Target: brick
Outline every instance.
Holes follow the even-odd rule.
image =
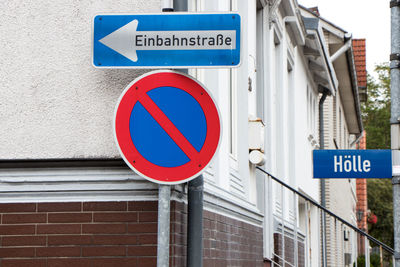
[[[153,267],[157,265],[157,259],[152,257],[150,258],[151,257],[147,258],[148,257],[144,258],[139,258],[138,261],[138,266],[143,267]]]
[[[80,202],[73,202],[65,203],[67,202],[63,202],[61,203],[38,203],[38,211],[41,212],[66,212],[71,211],[69,212],[76,211],[81,211],[82,209],[82,203]]]
[[[252,225],[208,211],[204,211],[204,244],[204,262],[205,266],[262,266],[262,228],[257,226]],[[185,262],[186,246],[184,246],[186,239],[185,231],[186,225],[172,221],[171,233],[172,241],[175,245],[171,246],[171,258],[174,266],[184,266]],[[132,253],[132,249],[129,247],[128,252]],[[275,236],[275,241],[279,239],[279,236]],[[140,244],[140,237],[137,242]],[[179,247],[175,244],[181,244]]]
[[[156,256],[157,254],[157,246],[131,246],[129,247],[128,248],[128,255],[131,256]]]
[[[0,213],[20,212],[35,212],[36,210],[36,204],[34,203],[1,203],[0,206]]]
[[[100,234],[121,234],[126,233],[126,224],[83,224],[82,229],[83,233]]]
[[[50,224],[46,225],[37,225],[37,233],[40,234],[80,234],[81,232],[81,225],[79,224]]]
[[[124,246],[100,246],[96,247],[83,247],[82,250],[82,256],[86,257],[95,256],[125,256],[126,254],[126,247]]]
[[[44,259],[3,259],[1,262],[2,265],[0,266],[5,267],[46,267],[46,260]]]
[[[87,203],[83,203],[83,210],[86,211],[126,211],[127,209],[127,202],[85,202]]]
[[[137,265],[137,259],[135,258],[97,258],[92,260],[92,267],[137,267],[143,267],[143,265]],[[155,266],[157,265],[152,265]]]
[[[0,225],[0,235],[19,235],[34,234],[35,232],[35,226],[33,225]]]
[[[139,223],[137,224],[128,224],[128,233],[157,233],[157,223]]]
[[[88,245],[92,244],[92,236],[90,235],[52,235],[48,236],[48,246],[65,245]]]
[[[137,243],[137,236],[135,235],[94,235],[93,238],[93,244],[98,245],[136,245]]]
[[[4,247],[9,246],[42,246],[46,245],[46,236],[4,236],[2,239],[2,243],[0,244]]]
[[[186,264],[186,258],[184,257],[180,257],[176,256],[174,257],[170,257],[170,266],[185,266]],[[206,267],[210,267],[211,266],[203,265]],[[203,260],[203,264],[205,261],[206,260]]]
[[[204,267],[215,267],[215,263],[213,259],[204,259],[203,261]],[[239,266],[238,264],[237,266]]]
[[[81,255],[81,248],[79,247],[40,247],[36,248],[36,256],[39,257],[77,257]]]
[[[22,214],[3,214],[2,219],[2,223],[5,224],[17,224],[36,223],[46,223],[47,219],[47,215],[45,214],[31,213],[26,213]]]
[[[149,234],[147,235],[139,235],[138,238],[138,244],[140,245],[157,244],[157,234]]]
[[[137,222],[138,220],[138,214],[135,212],[125,212],[121,213],[109,212],[107,213],[94,213],[94,219],[93,217],[94,222]]]
[[[60,259],[48,259],[47,262],[47,267],[87,267],[92,266],[91,263],[91,259],[83,258],[62,258]]]
[[[178,245],[182,245],[186,244],[186,237],[185,235],[177,234],[172,234],[171,236],[171,240],[173,240],[173,243]],[[204,233],[203,235],[203,240],[204,238]],[[157,238],[157,235],[154,237]]]
[[[158,220],[158,212],[140,212],[139,215],[139,222],[157,222]]]
[[[210,220],[215,220],[215,214],[209,211],[205,210],[204,212],[204,216],[203,217]]]
[[[35,249],[33,248],[0,248],[0,258],[10,258],[29,257],[34,257],[35,253]]]
[[[91,222],[92,220],[92,213],[52,213],[48,214],[48,222],[51,223],[74,223]]]
[[[158,209],[158,202],[156,201],[133,201],[128,203],[128,210],[131,211],[157,211]]]

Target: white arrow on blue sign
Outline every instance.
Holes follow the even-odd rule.
[[[167,14],[143,14],[121,15],[98,15],[94,17],[93,46],[93,66],[101,68],[176,68],[235,67],[240,64],[240,41],[241,19],[238,13],[207,14],[197,13],[171,13]]]
[[[313,162],[314,178],[392,178],[392,154],[391,150],[313,150]]]

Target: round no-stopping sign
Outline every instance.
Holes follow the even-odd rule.
[[[114,125],[116,142],[122,156],[128,166],[140,175],[153,182],[165,184],[176,184],[188,181],[196,177],[208,166],[218,147],[221,136],[221,124],[218,110],[208,91],[199,82],[187,75],[172,71],[154,71],[143,75],[132,82],[123,92],[116,107]]]

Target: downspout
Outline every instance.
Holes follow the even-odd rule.
[[[349,148],[353,147],[353,145],[358,144],[364,135],[364,131],[360,132],[362,133],[356,135],[357,137],[350,145],[349,147],[351,147]]]
[[[319,86],[318,90],[323,93],[322,94],[322,95],[319,102],[319,139],[320,149],[323,150],[324,148],[324,115],[323,108],[324,100],[325,102],[327,96],[330,95],[330,91],[327,87]],[[322,265],[323,267],[327,267],[327,253],[326,230],[326,215],[324,212],[322,215],[322,230],[321,228],[322,236]],[[326,200],[325,183],[325,179],[321,179],[320,181],[321,199],[321,206],[325,208],[326,208]]]
[[[345,40],[347,40],[345,44],[333,54],[330,58],[331,62],[333,62],[341,55],[345,52],[351,48],[352,44],[352,36],[348,34],[345,35]]]

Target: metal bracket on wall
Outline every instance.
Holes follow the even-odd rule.
[[[390,69],[399,69],[400,67],[400,61],[392,61],[390,64]]]
[[[391,0],[390,3],[390,8],[397,6],[400,6],[400,0]]]
[[[394,53],[390,54],[390,61],[396,60],[400,60],[400,53]]]
[[[396,259],[400,259],[400,253],[396,251],[395,253],[394,251],[394,258]]]
[[[400,67],[400,53],[393,53],[391,54],[390,55],[390,61],[391,61],[390,65],[390,69],[399,69]]]
[[[392,178],[391,182],[392,180],[392,185],[399,184],[400,184],[400,176],[396,176],[392,177]]]

